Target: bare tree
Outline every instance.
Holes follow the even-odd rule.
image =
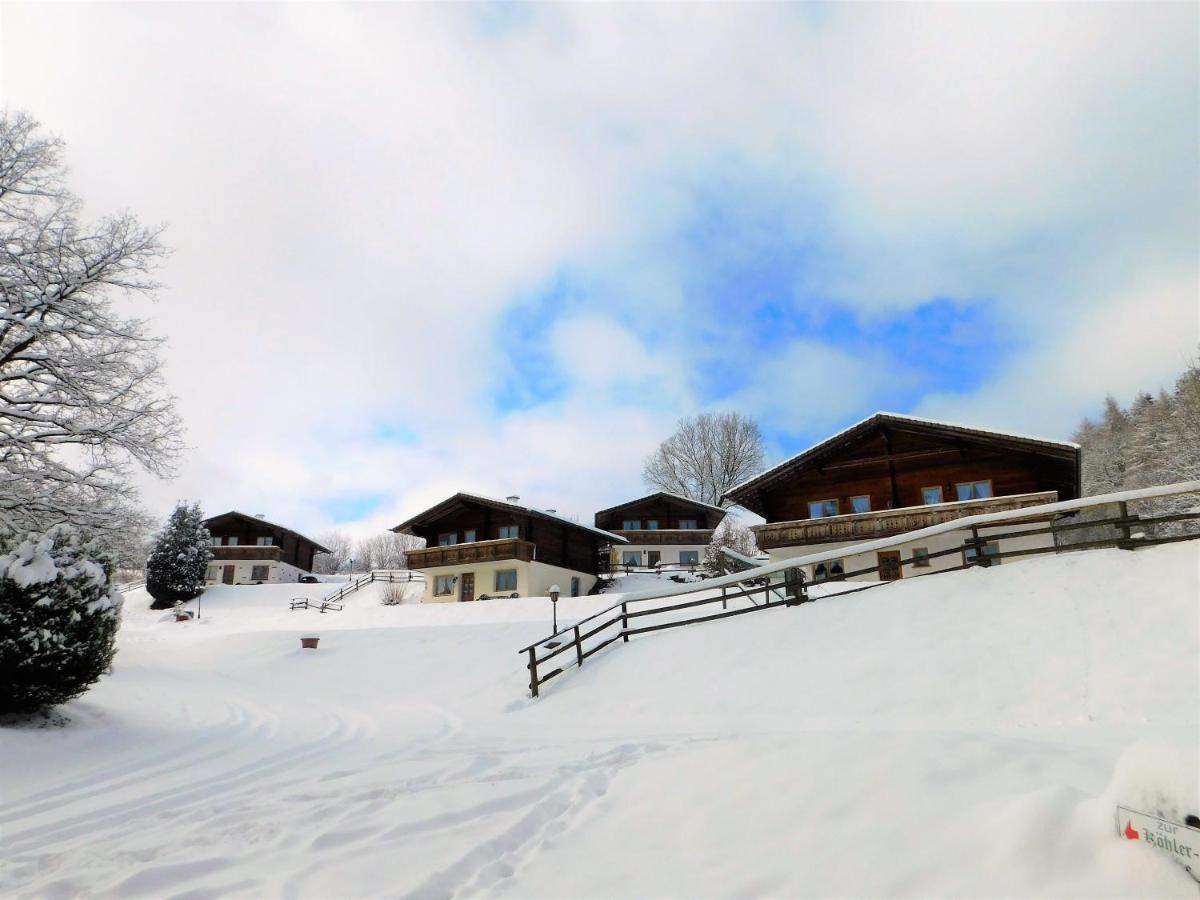
[[[318,574],[337,574],[347,570],[352,554],[353,546],[348,536],[339,531],[328,531],[317,536],[317,542],[328,548],[330,552],[318,554],[314,559],[314,571]]]
[[[354,558],[356,568],[364,571],[374,569],[407,569],[406,552],[424,545],[424,540],[411,535],[390,533],[376,535],[360,540],[355,546]]]
[[[151,294],[157,286],[149,274],[166,253],[159,241],[160,230],[143,227],[128,213],[88,226],[78,220],[81,202],[65,188],[61,141],[40,136],[37,123],[27,114],[0,112],[0,524],[16,532],[42,529],[57,522],[69,522],[104,536],[120,532],[139,516],[136,494],[128,478],[135,465],[161,476],[170,473],[181,446],[179,421],[161,378],[157,339],[150,336],[142,320],[121,317],[110,300],[117,293]]]
[[[714,505],[722,505],[721,497],[726,490],[760,471],[763,467],[764,453],[761,433],[756,421],[735,412],[704,413],[680,420],[675,433],[660,445],[644,464],[643,479],[649,486]]]

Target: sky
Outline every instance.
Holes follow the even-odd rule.
[[[158,516],[186,498],[212,514],[239,508],[314,534],[336,526],[358,536],[380,532],[460,489],[505,496],[589,521],[594,511],[643,494],[642,461],[685,415],[733,408],[760,422],[770,464],[880,409],[1065,439],[1111,393],[1122,401],[1172,383],[1200,340],[1200,4],[1172,4],[233,4],[22,4],[0,4],[0,103],[31,113],[66,142],[71,184],[92,218],[129,208],[146,223],[165,223],[170,254],[155,298],[120,299],[158,334],[189,447],[174,479],[138,478],[147,506]]]

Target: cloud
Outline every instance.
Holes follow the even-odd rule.
[[[308,530],[329,526],[360,498],[379,499],[353,527],[386,528],[459,487],[522,496],[584,516],[640,490],[640,461],[684,413],[735,403],[758,413],[784,453],[883,404],[1063,435],[1108,392],[1158,386],[1195,342],[1200,148],[1200,13],[1194,5],[541,5],[507,13],[494,6],[8,5],[0,38],[4,102],[31,110],[67,141],[73,184],[96,214],[124,208],[168,224],[172,255],[157,306],[135,305],[168,340],[167,371],[194,446],[176,482],[145,482],[146,497],[159,513],[178,495],[202,499],[209,508],[248,507]]]

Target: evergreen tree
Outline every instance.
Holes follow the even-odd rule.
[[[120,622],[121,596],[111,587],[112,559],[93,541],[85,542],[71,525],[57,525],[42,535],[32,534],[0,558],[0,713],[31,713],[68,700],[83,692],[110,667],[115,651],[115,636]]]
[[[733,551],[752,558],[759,552],[753,532],[747,527],[727,517],[715,528],[710,544],[705,548],[704,567],[715,575],[723,571],[722,548],[728,548]]]
[[[199,596],[204,591],[206,568],[212,558],[211,536],[204,524],[199,504],[189,506],[181,502],[172,513],[164,527],[157,537],[146,563],[146,589],[154,599],[151,609],[164,609]]]

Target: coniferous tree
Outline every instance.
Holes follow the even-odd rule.
[[[111,586],[112,561],[95,541],[84,541],[75,528],[58,524],[42,535],[32,534],[0,557],[0,713],[31,713],[65,701],[82,693],[110,667],[115,651],[115,637],[120,621],[121,597]]]
[[[150,608],[164,609],[199,596],[204,591],[206,568],[212,558],[211,536],[203,521],[203,516],[198,503],[191,506],[181,503],[174,510],[160,533],[146,562],[146,588],[154,600]]]

